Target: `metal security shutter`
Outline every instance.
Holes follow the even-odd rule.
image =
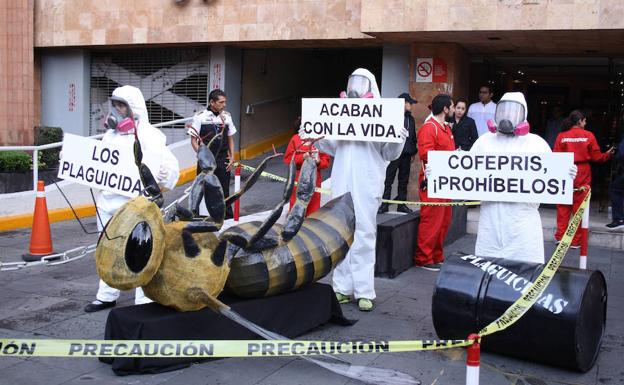
[[[205,49],[142,49],[91,54],[90,135],[104,132],[103,122],[108,112],[108,99],[115,88],[124,85],[131,85],[140,88],[145,98],[151,124],[189,117],[206,106],[209,87],[209,51]],[[185,138],[184,123],[169,127],[162,128],[168,139],[168,144]]]

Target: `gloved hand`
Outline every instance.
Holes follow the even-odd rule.
[[[170,170],[166,167],[163,165],[161,165],[161,166],[158,173],[157,179],[159,183],[162,182],[167,181],[170,176]]]
[[[431,168],[428,164],[423,166],[424,167],[423,171],[426,178],[429,178],[431,174]]]
[[[574,164],[573,163],[569,170],[569,174],[572,179],[574,180],[576,176],[578,171],[578,167]]]
[[[307,139],[311,137],[310,134],[305,133],[303,128],[303,124],[302,126],[301,124],[298,133],[299,137],[302,139]]]
[[[399,132],[399,136],[407,139],[409,136],[409,131],[404,127],[400,127]]]

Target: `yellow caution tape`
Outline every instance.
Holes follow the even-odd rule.
[[[474,341],[466,340],[432,340],[410,341],[362,341],[340,342],[329,341],[253,340],[200,340],[194,341],[172,340],[104,340],[18,339],[12,340],[0,339],[0,356],[41,357],[179,357],[206,358],[287,356],[307,356],[393,352],[403,352],[444,349],[468,346]]]
[[[194,341],[172,340],[74,340],[52,339],[0,339],[0,356],[71,357],[182,357],[205,358],[248,357],[355,354],[370,353],[419,351],[445,349],[471,346],[476,340],[421,340],[399,341],[355,341],[351,342],[270,340],[200,340]],[[569,247],[591,197],[591,192],[588,188],[587,193],[567,228],[564,236],[540,274],[526,291],[523,296],[513,303],[501,316],[481,330],[478,335],[482,337],[501,331],[517,322],[536,302],[548,285],[559,267]],[[437,202],[422,202],[388,201],[389,203],[410,204],[431,204]],[[262,172],[263,176],[280,181],[285,182],[284,178],[268,173]],[[480,202],[440,202],[445,205],[452,204],[476,205]],[[246,170],[254,171],[254,168],[240,164]]]
[[[512,325],[520,319],[535,303],[549,284],[560,265],[570,245],[578,227],[581,222],[583,214],[589,203],[592,191],[588,190],[586,195],[578,209],[569,224],[564,235],[555,250],[553,254],[531,286],[529,286],[524,295],[514,302],[501,316],[477,333],[482,337],[501,331]]]
[[[383,203],[394,204],[418,205],[421,206],[466,206],[479,205],[482,203],[477,201],[465,202],[431,202],[411,201],[389,200],[382,200]],[[286,183],[287,179],[283,177],[273,174],[266,172],[262,172],[260,175],[269,179],[284,183]],[[233,166],[241,165],[241,169],[251,172],[257,170],[253,167],[245,165],[241,163],[238,163]],[[317,187],[315,191],[322,194],[331,194],[331,190]]]

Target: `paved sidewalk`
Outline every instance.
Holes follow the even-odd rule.
[[[155,375],[115,376],[109,366],[91,358],[0,358],[0,385],[37,385],[182,384],[282,385],[289,384],[352,384],[356,383],[297,358],[271,358],[225,359],[201,363],[182,370]],[[94,298],[98,279],[93,258],[89,256],[77,261],[54,267],[34,267],[18,271],[0,272],[0,337],[5,338],[102,338],[108,311],[89,314],[83,312],[82,307]],[[589,268],[602,270],[608,280],[609,298],[607,328],[598,362],[588,374],[577,373],[486,353],[482,355],[481,384],[530,385],[559,384],[578,385],[624,384],[624,369],[621,363],[624,352],[624,284],[621,276],[624,272],[624,251],[592,247],[588,262]],[[413,268],[392,279],[376,278],[376,309],[370,313],[359,312],[354,304],[342,306],[346,316],[360,321],[351,327],[325,325],[299,338],[331,340],[375,339],[394,340],[437,338],[431,320],[431,295],[437,273]],[[351,362],[401,370],[421,379],[423,384],[463,384],[465,380],[465,354],[462,349],[446,351],[362,355],[343,357]],[[272,208],[281,195],[283,185],[263,178],[242,200],[242,214],[258,212]],[[59,251],[96,242],[96,235],[84,235],[76,223],[71,221],[52,224],[52,232],[55,249]],[[4,262],[15,261],[28,249],[29,229],[0,233],[0,258]],[[473,253],[475,237],[469,234],[446,248],[447,253],[458,251]],[[571,250],[563,265],[578,266],[578,250]],[[133,302],[133,293],[123,293],[117,306],[130,306]],[[269,171],[284,175],[285,167],[274,161]],[[183,188],[167,193],[167,203],[179,195]],[[91,217],[85,221],[89,230],[95,230],[95,220]],[[551,253],[556,245],[546,241],[546,252]]]

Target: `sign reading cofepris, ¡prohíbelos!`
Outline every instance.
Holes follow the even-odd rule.
[[[60,161],[58,174],[59,178],[72,181],[76,183],[130,197],[134,197],[140,194],[143,188],[134,159],[133,147],[130,141],[127,146],[103,142],[95,139],[69,134],[65,134],[63,138],[62,157]],[[143,162],[152,170],[159,170],[161,159],[160,155],[143,151]]]
[[[452,151],[429,151],[428,156],[428,166],[431,170],[427,185],[429,197],[456,199],[476,199],[484,201],[519,202],[562,204],[572,204],[573,181],[569,174],[573,161],[573,153],[487,153]]]
[[[355,141],[390,142],[399,143],[404,140],[400,135],[404,121],[404,100],[399,98],[327,98],[317,99],[303,98],[302,103],[302,120],[300,133],[301,139],[323,137],[327,139]]]

